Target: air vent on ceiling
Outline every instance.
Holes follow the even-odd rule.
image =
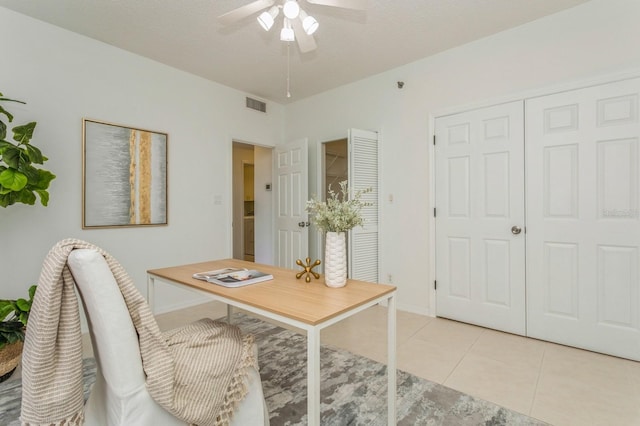
[[[246,98],[246,107],[249,108],[265,113],[266,113],[266,102],[264,102],[254,99],[247,97]]]

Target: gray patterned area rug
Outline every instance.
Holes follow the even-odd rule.
[[[387,425],[387,386],[386,365],[352,353],[323,345],[321,349],[321,425],[343,426],[348,425]],[[240,326],[245,332],[254,334],[258,343],[260,372],[270,417],[271,426],[307,425],[306,410],[306,336],[284,329],[242,314],[235,314],[234,323]],[[491,403],[398,370],[397,375],[397,405],[398,425],[452,426],[547,425],[542,422]]]
[[[387,382],[385,365],[340,349],[321,346],[321,425],[386,425],[387,413]],[[237,312],[232,320],[246,332],[254,334],[258,345],[260,372],[272,426],[282,426],[306,425],[306,337]],[[397,377],[397,397],[398,425],[486,426],[509,425],[533,426],[547,424],[526,416],[398,370]],[[0,384],[0,425],[19,426],[21,380],[12,380]],[[95,374],[95,361],[85,360],[85,394],[87,396]]]

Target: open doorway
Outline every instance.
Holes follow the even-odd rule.
[[[255,236],[254,227],[255,218],[254,179],[254,164],[252,163],[243,162],[243,219],[242,223],[243,245],[242,255],[244,260],[255,262]]]
[[[269,264],[273,264],[272,207],[271,187],[272,171],[272,148],[263,147],[233,140],[232,155],[232,222],[233,258]]]
[[[349,162],[348,153],[348,137],[335,140],[327,141],[319,143],[318,159],[319,157],[318,167],[319,173],[316,181],[318,197],[325,201],[329,196],[329,188],[336,192],[340,191],[340,182],[348,179]],[[310,235],[310,247],[312,247],[311,255],[315,258],[324,259],[324,234],[317,232],[312,232]],[[321,264],[318,270],[323,272],[323,265]]]
[[[339,190],[341,181],[348,180],[348,140],[345,138],[323,143],[323,153],[324,163],[322,181],[323,179],[323,198],[327,200],[330,188],[336,192]]]

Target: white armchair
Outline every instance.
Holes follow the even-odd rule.
[[[104,426],[126,425],[155,426],[186,425],[155,402],[147,391],[137,335],[121,293],[113,275],[103,256],[94,250],[76,249],[71,252],[67,262],[81,296],[89,326],[94,353],[98,365],[96,381],[85,407],[85,424]],[[258,370],[252,369],[248,377],[248,393],[236,408],[232,420],[233,425],[253,426],[268,425],[269,420]],[[253,347],[257,356],[257,347]]]

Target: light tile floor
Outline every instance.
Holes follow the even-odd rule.
[[[397,311],[397,360],[399,369],[559,426],[568,425],[601,425],[611,426],[640,425],[640,363],[500,332],[454,321]],[[376,306],[323,330],[321,337],[322,343],[336,346],[381,362],[386,362],[386,307]],[[226,315],[226,307],[216,301],[194,307],[159,315],[158,321],[162,329],[171,328],[207,316],[215,318]]]

